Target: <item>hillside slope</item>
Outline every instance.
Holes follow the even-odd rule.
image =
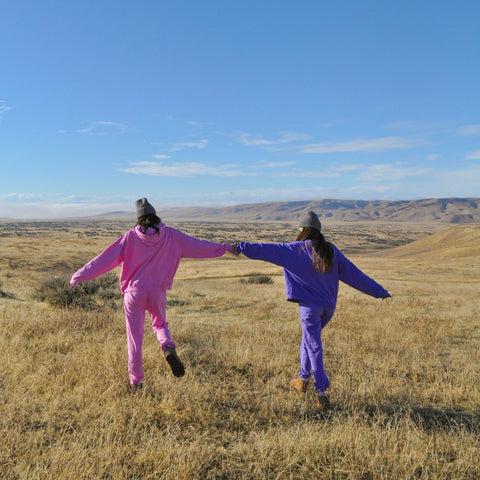
[[[423,259],[445,259],[450,258],[453,260],[458,258],[477,260],[480,256],[480,225],[472,225],[468,226],[456,226],[448,229],[420,239],[409,244],[387,250],[382,252],[382,256],[395,258],[416,257]]]

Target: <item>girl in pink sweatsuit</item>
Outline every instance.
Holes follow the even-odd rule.
[[[122,264],[120,287],[124,297],[124,306],[126,317],[128,356],[128,371],[131,384],[140,388],[144,376],[142,360],[142,348],[144,333],[145,311],[149,313],[154,331],[160,343],[174,375],[179,377],[184,374],[184,366],[176,354],[174,342],[171,337],[166,319],[166,291],[170,289],[181,258],[206,258],[217,257],[232,249],[231,245],[226,243],[220,244],[202,240],[189,236],[174,228],[165,226],[157,216],[155,210],[145,197],[136,201],[137,225],[126,233],[103,252],[89,262],[72,276],[70,283],[75,287],[79,281],[88,281],[109,271]]]

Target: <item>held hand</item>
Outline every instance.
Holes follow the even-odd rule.
[[[240,255],[239,254],[237,251],[237,248],[238,244],[239,243],[235,242],[232,244],[232,248],[231,253],[236,256]]]

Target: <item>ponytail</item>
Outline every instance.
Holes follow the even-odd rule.
[[[312,244],[312,261],[314,270],[323,273],[330,272],[333,267],[333,248],[331,243],[327,242],[323,234],[317,229],[308,227],[304,227],[294,240],[299,241],[311,240]]]
[[[147,229],[152,228],[157,232],[155,233],[159,234],[159,223],[161,223],[161,219],[155,214],[150,214],[139,217],[137,221],[136,226],[140,225],[142,230],[142,233],[145,234]]]

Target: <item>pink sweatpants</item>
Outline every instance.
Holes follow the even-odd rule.
[[[171,337],[166,320],[166,292],[158,291],[131,291],[124,294],[124,307],[126,318],[127,344],[128,352],[128,371],[131,384],[137,384],[141,382],[144,377],[142,355],[142,348],[144,336],[145,314],[147,310],[150,316],[153,329],[164,351],[167,346],[175,348],[175,344]]]

